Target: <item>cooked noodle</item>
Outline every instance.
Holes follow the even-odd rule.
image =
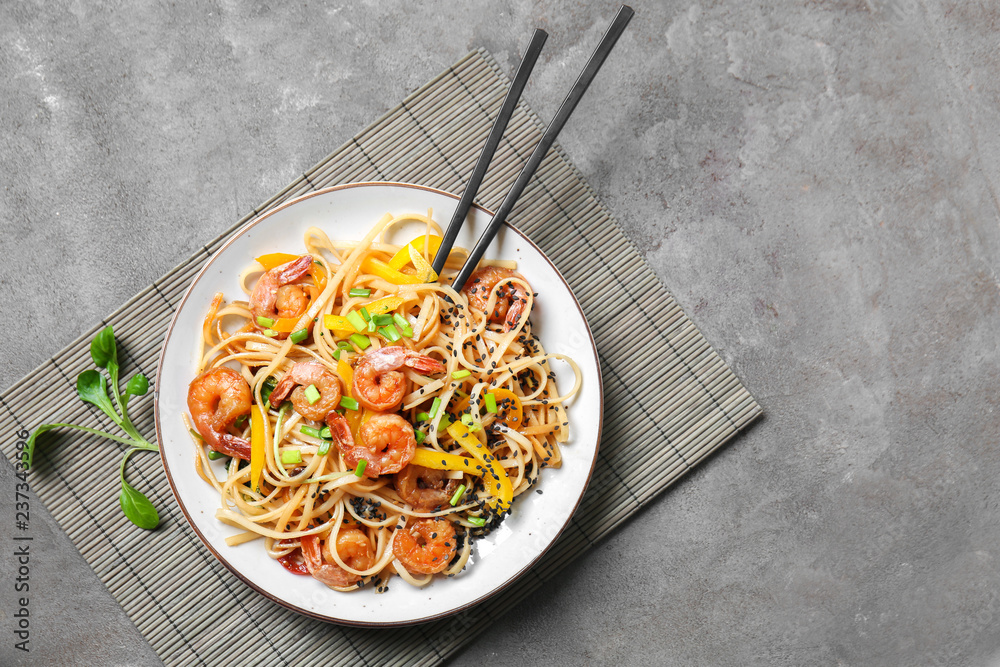
[[[565,404],[581,387],[581,372],[572,358],[544,351],[528,320],[536,295],[510,262],[485,262],[502,276],[495,286],[484,283],[474,299],[449,287],[467,252],[455,247],[438,282],[428,267],[442,232],[429,215],[385,216],[359,241],[331,240],[320,228],[309,228],[304,237],[305,253],[313,262],[277,299],[292,302],[293,316],[263,317],[254,298],[264,291],[259,282],[300,257],[265,255],[239,275],[247,300],[226,301],[217,294],[203,325],[203,359],[189,397],[209,386],[208,408],[191,407],[198,473],[221,494],[217,519],[243,531],[227,539],[231,546],[263,537],[267,553],[295,573],[310,574],[337,591],[355,590],[371,582],[381,592],[392,573],[417,586],[427,585],[437,572],[454,576],[467,565],[473,540],[497,527],[511,509],[512,499],[530,490],[542,468],[561,466],[561,446],[569,437]],[[388,385],[365,385],[374,358],[405,357],[402,404],[390,411],[409,423],[379,417],[352,392],[358,387],[381,391]],[[411,461],[403,450],[402,471],[370,477],[357,467],[369,466],[368,474],[393,467],[393,461],[379,456],[377,441],[403,442],[411,424],[417,445]],[[326,389],[333,374],[344,397],[326,419],[310,419],[300,413],[336,394]],[[560,395],[551,366],[553,359],[568,364],[576,377],[571,391]],[[423,224],[424,233],[401,247],[387,241],[401,224]],[[270,405],[270,392],[284,380],[304,392]],[[250,407],[232,397],[241,381],[220,366],[236,370],[248,386]],[[209,459],[214,450],[227,454],[224,479],[218,479]],[[346,424],[351,436],[341,441],[335,424]],[[253,485],[254,466],[260,466],[259,485]],[[228,398],[239,405],[225,415]]]

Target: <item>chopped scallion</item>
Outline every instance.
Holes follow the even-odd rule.
[[[466,369],[462,369],[452,373],[452,378],[456,380],[463,379],[471,375],[471,371]]]
[[[304,393],[305,396],[311,405],[312,405],[319,401],[321,397],[319,390],[312,383],[305,388]]]
[[[366,328],[366,321],[355,311],[350,311],[346,316],[346,318],[358,333],[362,331]]]
[[[291,333],[289,337],[292,342],[296,344],[300,343],[306,339],[309,335],[309,331],[306,327],[297,331]]]
[[[338,349],[333,352],[333,358],[338,361],[340,360],[341,353],[344,351],[340,349]]]
[[[498,414],[498,408],[497,408],[495,395],[492,393],[487,393],[485,396],[485,404],[487,411],[494,414]]]
[[[325,440],[319,447],[317,451],[318,455],[322,456],[327,454],[329,452],[331,445],[331,441]]]
[[[354,472],[355,476],[359,478],[363,476],[365,469],[367,465],[367,461],[364,459],[360,459]]]
[[[392,316],[388,314],[379,314],[371,317],[377,326],[383,326],[387,325],[392,324],[393,320]]]
[[[368,311],[364,306],[359,309],[361,316],[365,322],[370,322],[372,318]]]
[[[480,517],[468,516],[467,521],[473,525],[481,527],[486,524],[486,520]]]
[[[430,417],[429,413],[425,412],[421,412],[416,415],[416,419],[418,422],[421,421],[426,421],[430,419]]]
[[[277,336],[279,332],[276,331],[268,328],[269,329],[264,329],[261,333],[267,337],[272,338]]]
[[[349,291],[349,297],[369,297],[371,294],[371,289],[361,288],[354,288]]]
[[[257,316],[256,320],[257,324],[261,326],[266,328],[270,328],[274,326],[275,322],[273,319],[262,316]]]
[[[359,405],[356,399],[344,396],[340,400],[340,406],[346,409],[356,411],[359,409]]]
[[[369,320],[367,324],[367,330],[369,333],[373,333],[377,330],[376,324],[374,320]]]
[[[360,349],[363,350],[367,348],[372,344],[368,337],[363,335],[359,333],[355,333],[350,336],[351,341]]]
[[[217,460],[225,458],[229,458],[227,456],[221,453],[214,450],[210,450],[207,457],[211,460]]]
[[[431,408],[429,412],[429,418],[432,419],[436,416],[441,405],[441,401],[440,397],[435,397],[432,403]]]
[[[466,490],[466,486],[463,484],[458,487],[453,495],[450,500],[450,506],[456,506],[464,494]]]
[[[410,328],[409,322],[403,316],[398,313],[394,313],[392,317],[396,323],[401,329]]]
[[[395,342],[399,341],[401,337],[396,327],[392,324],[388,324],[388,325],[381,327],[379,331],[383,333],[383,336],[391,342]]]
[[[281,460],[282,464],[288,465],[301,463],[302,461],[301,453],[299,449],[295,448],[296,449],[286,449],[281,452]]]
[[[320,432],[320,437],[325,438],[323,439],[328,439],[332,438],[332,435],[329,427],[323,427]]]
[[[306,425],[302,425],[299,430],[304,435],[311,437],[318,438],[322,438],[320,430],[310,426]]]
[[[420,444],[426,437],[425,433],[416,429],[414,432],[414,437],[417,444]]]
[[[461,418],[462,423],[466,424],[467,426],[471,426],[474,422],[472,415],[468,413],[464,413]]]

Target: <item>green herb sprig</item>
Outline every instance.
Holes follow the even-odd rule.
[[[95,368],[81,372],[77,379],[77,393],[80,399],[97,407],[125,432],[127,437],[113,435],[100,430],[68,423],[41,424],[29,437],[21,457],[26,469],[31,467],[37,438],[45,432],[58,428],[70,428],[101,436],[128,446],[122,457],[120,468],[121,491],[118,499],[122,510],[130,521],[141,528],[149,530],[156,528],[159,523],[159,517],[156,509],[147,497],[126,482],[125,467],[131,455],[139,450],[158,451],[158,447],[143,438],[128,416],[127,407],[131,397],[145,395],[149,387],[148,378],[141,373],[137,373],[128,380],[123,394],[119,387],[119,369],[116,344],[112,327],[108,326],[98,333],[91,343],[90,349],[92,360],[96,366],[107,370],[108,378]]]

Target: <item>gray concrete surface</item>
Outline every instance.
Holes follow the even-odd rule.
[[[451,664],[848,665],[1000,665],[1000,416],[998,334],[1000,327],[1000,65],[997,3],[954,0],[701,1],[636,2],[637,18],[563,134],[561,143],[654,269],[763,405],[768,416],[454,658]],[[396,3],[380,0],[362,3],[4,3],[0,8],[0,309],[5,323],[0,385],[6,388],[468,50],[484,45],[510,70],[535,25],[552,34],[525,97],[543,118],[549,118],[613,12],[609,2]],[[157,659],[66,538],[36,504],[32,654],[36,664],[155,664]],[[13,491],[10,465],[1,465],[0,614],[13,606],[9,530]],[[26,662],[14,652],[9,616],[0,616],[0,663]]]

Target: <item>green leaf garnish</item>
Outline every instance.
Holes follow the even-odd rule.
[[[129,458],[136,450],[157,451],[157,447],[142,436],[129,418],[127,407],[130,396],[141,396],[148,392],[149,382],[145,375],[139,372],[128,381],[124,395],[119,392],[117,350],[112,327],[108,326],[101,330],[92,341],[90,347],[91,357],[96,366],[107,369],[108,377],[94,368],[81,372],[77,379],[77,394],[81,400],[98,408],[125,432],[125,436],[113,435],[100,430],[70,423],[52,423],[39,425],[29,437],[22,454],[22,462],[27,469],[31,467],[39,436],[51,430],[59,428],[69,428],[100,436],[128,446],[122,457],[119,474],[122,486],[119,500],[122,510],[130,521],[141,528],[148,529],[156,528],[159,522],[157,511],[148,498],[125,481],[125,466]]]

